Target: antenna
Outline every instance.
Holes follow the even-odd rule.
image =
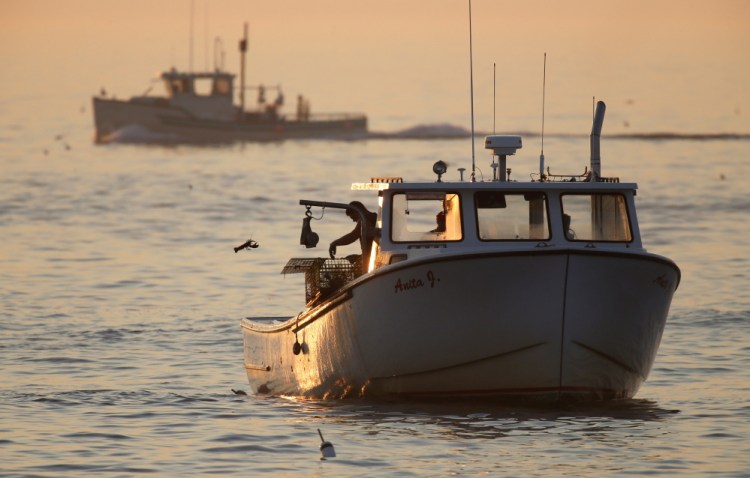
[[[474,116],[474,98],[473,75],[473,52],[472,43],[471,0],[468,1],[469,11],[469,35],[470,57],[470,89],[471,111],[471,129],[472,163],[471,182],[475,182],[475,141]]]
[[[209,48],[208,25],[208,1],[204,5],[204,68],[207,72],[209,69]]]
[[[495,135],[496,127],[495,125],[496,121],[496,64],[497,63],[493,62],[493,135]],[[497,181],[497,169],[499,165],[495,163],[495,157],[493,154],[492,159],[491,167],[493,168],[493,181]]]
[[[194,2],[195,1],[191,0],[190,9],[190,21],[189,44],[189,71],[192,72],[193,70],[193,38],[194,16]]]
[[[544,137],[545,115],[546,91],[546,51],[544,54],[543,79],[543,90],[542,113],[541,142],[540,165],[539,167],[540,181],[544,181],[544,161],[545,163],[544,154]]]

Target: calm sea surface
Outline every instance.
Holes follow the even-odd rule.
[[[344,202],[361,197],[349,190],[350,183],[379,175],[431,180],[434,160],[449,162],[448,180],[457,180],[456,167],[471,165],[469,140],[370,140],[351,142],[312,141],[208,147],[120,144],[93,146],[90,111],[72,109],[70,117],[32,118],[50,98],[25,98],[2,102],[0,142],[0,476],[170,476],[193,475],[254,476],[610,476],[750,476],[750,140],[608,139],[606,119],[602,147],[603,173],[640,184],[637,200],[646,248],[676,260],[683,273],[653,372],[634,400],[609,404],[544,408],[461,402],[314,401],[235,395],[231,389],[248,389],[242,363],[241,316],[294,314],[304,304],[301,278],[279,274],[288,257],[325,254],[326,249],[300,250],[298,239],[303,212],[299,198]],[[588,162],[588,130],[579,137],[546,137],[545,155],[553,173],[581,173]],[[528,136],[519,155],[510,159],[513,177],[525,180],[537,167],[540,139]],[[320,228],[322,245],[350,227],[350,221],[330,214],[330,228]],[[337,458],[320,461],[318,428],[335,447]],[[477,166],[490,177],[489,157],[477,142]],[[236,254],[231,248],[253,237],[261,248]]]

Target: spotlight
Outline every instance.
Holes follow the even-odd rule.
[[[433,171],[436,175],[437,173],[438,178],[437,182],[441,182],[441,177],[447,170],[447,165],[444,161],[440,160],[433,164]]]

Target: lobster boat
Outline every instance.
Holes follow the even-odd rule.
[[[247,49],[247,23],[244,38],[240,41],[241,63],[241,76],[238,90],[239,104],[235,104],[235,74],[225,71],[219,64],[211,71],[179,71],[173,68],[159,75],[166,89],[165,97],[146,94],[123,100],[108,96],[105,90],[93,98],[95,141],[99,143],[130,141],[192,143],[220,143],[240,141],[273,141],[309,138],[344,139],[358,139],[367,135],[367,116],[359,113],[311,113],[310,101],[301,95],[296,97],[296,113],[291,115],[282,112],[286,100],[280,85],[245,86],[245,57]],[[246,95],[248,91],[256,94],[257,106],[246,106]]]
[[[254,317],[241,320],[244,342],[244,366],[253,393],[323,398],[372,397],[534,399],[547,401],[628,399],[634,396],[652,369],[673,296],[680,281],[680,270],[671,259],[646,251],[641,240],[634,198],[638,185],[600,174],[599,139],[606,105],[598,102],[591,135],[591,164],[582,175],[552,175],[541,166],[528,183],[510,179],[506,163],[523,144],[520,135],[486,136],[485,147],[493,153],[493,180],[477,181],[473,175],[453,182],[442,179],[448,168],[441,160],[433,165],[434,180],[413,182],[400,178],[375,178],[351,186],[359,194],[371,196],[370,204],[377,214],[371,222],[359,203],[340,203],[301,199],[308,219],[312,208],[343,209],[358,221],[361,254],[349,258],[325,257],[291,258],[282,272],[305,274],[305,308],[286,317]],[[312,248],[319,239],[304,220],[300,243]]]

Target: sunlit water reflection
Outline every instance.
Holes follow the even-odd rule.
[[[246,389],[239,318],[248,315],[292,315],[303,305],[303,286],[298,277],[279,274],[288,257],[326,252],[299,250],[300,198],[346,202],[355,197],[348,184],[381,175],[430,180],[432,162],[442,160],[451,165],[448,180],[458,179],[454,168],[471,165],[468,140],[374,140],[350,142],[308,141],[214,147],[116,145],[93,147],[88,124],[69,136],[70,150],[41,134],[29,143],[5,137],[0,165],[0,229],[3,241],[0,257],[0,360],[3,380],[0,389],[0,470],[3,474],[38,476],[178,474],[364,476],[525,475],[741,475],[749,470],[750,325],[748,191],[748,141],[606,140],[602,143],[603,173],[640,183],[637,201],[646,248],[676,260],[683,273],[653,372],[634,401],[549,409],[468,402],[327,402],[235,395],[230,389]],[[588,163],[588,140],[581,138],[547,138],[544,153],[553,172],[580,173]],[[509,164],[515,177],[524,179],[537,168],[539,138],[530,137]],[[348,219],[330,214],[318,229],[322,245],[350,227]],[[337,458],[320,461],[318,427],[336,447]],[[489,157],[478,142],[478,174],[490,177]],[[252,237],[261,247],[235,254],[231,248]]]

